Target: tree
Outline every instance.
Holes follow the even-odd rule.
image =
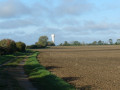
[[[92,44],[93,45],[97,45],[97,41],[93,41]]]
[[[70,46],[70,45],[66,40],[63,45],[64,46]]]
[[[22,52],[24,52],[25,51],[26,47],[25,43],[21,42],[16,42],[17,51]]]
[[[62,42],[61,44],[60,42],[59,46],[63,46]]]
[[[5,50],[5,54],[11,54],[15,52],[16,52],[16,45],[15,41],[14,41],[10,39],[4,39],[0,41],[0,47],[1,47]]]
[[[72,45],[75,46],[79,46],[80,44],[80,42],[78,41],[73,41]]]
[[[98,45],[103,45],[105,43],[103,41],[99,40],[98,43]]]
[[[48,38],[47,36],[41,36],[39,39],[39,40],[36,44],[41,46],[42,47],[46,47],[47,46]]]
[[[118,46],[120,43],[120,39],[117,39],[117,42],[116,42]]]
[[[113,40],[111,39],[109,39],[109,44],[112,45],[113,44]]]
[[[52,41],[48,41],[47,44],[47,46],[55,46],[55,45]]]
[[[0,47],[0,55],[4,55],[6,53],[4,48],[2,47]]]

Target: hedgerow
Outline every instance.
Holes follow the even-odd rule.
[[[11,54],[15,52],[16,52],[16,45],[15,41],[14,41],[10,39],[4,39],[0,41],[0,47],[3,49],[1,49],[3,53],[4,50],[4,54]]]
[[[0,55],[12,54],[16,52],[24,52],[26,48],[26,44],[22,42],[16,42],[10,39],[4,39],[0,41]]]
[[[26,48],[26,47],[25,43],[21,42],[16,42],[16,45],[17,51],[22,52],[24,52]]]

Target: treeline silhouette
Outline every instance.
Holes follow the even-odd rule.
[[[112,39],[109,39],[108,42],[102,41],[103,40],[95,41],[91,42],[93,43],[88,43],[76,41],[68,42],[69,41],[64,41],[64,43],[61,43],[57,46],[76,46],[89,45],[120,45],[120,39],[117,39],[115,43],[114,43]]]

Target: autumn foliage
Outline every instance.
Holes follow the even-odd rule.
[[[26,45],[22,42],[17,42],[17,43],[14,41],[10,39],[4,39],[0,41],[0,55],[9,54],[11,54],[18,51],[20,52],[25,51],[25,49]]]

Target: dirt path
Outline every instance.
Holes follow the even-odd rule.
[[[32,84],[29,80],[26,74],[25,74],[23,66],[24,66],[25,62],[25,60],[23,60],[23,61],[19,63],[17,67],[10,67],[8,70],[10,75],[11,75],[18,81],[19,85],[25,89],[26,90],[37,90]]]

